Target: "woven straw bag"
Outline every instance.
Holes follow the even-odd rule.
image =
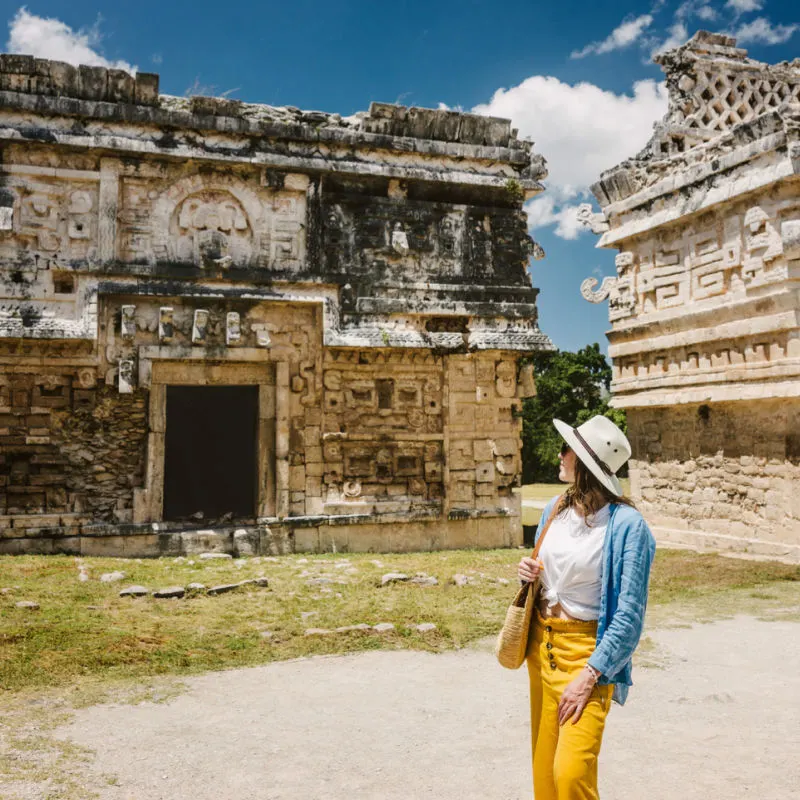
[[[539,578],[532,582],[527,582],[522,585],[508,609],[503,626],[498,635],[495,646],[495,654],[501,666],[510,669],[518,669],[525,660],[532,617],[539,587]],[[532,558],[537,559],[544,538],[557,513],[558,502],[556,502],[532,553]]]

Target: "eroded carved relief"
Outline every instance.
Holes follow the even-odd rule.
[[[225,268],[233,264],[248,264],[252,256],[252,232],[245,210],[231,193],[209,191],[189,196],[174,211],[174,245],[178,261],[208,266],[214,265]]]

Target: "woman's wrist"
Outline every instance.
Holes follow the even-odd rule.
[[[597,684],[602,674],[588,663],[584,665],[584,670],[591,678],[593,684]]]

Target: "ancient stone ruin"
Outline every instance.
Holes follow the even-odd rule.
[[[626,409],[633,448],[632,491],[646,515],[659,526],[661,538],[800,558],[800,60],[772,66],[750,60],[731,37],[700,32],[689,43],[656,59],[665,68],[670,110],[643,152],[603,174],[593,190],[603,214],[584,209],[585,220],[601,235],[600,246],[617,248],[617,277],[605,279],[598,292],[593,278],[584,282],[582,294],[594,303],[609,298],[614,405]]]
[[[520,476],[520,399],[533,393],[533,376],[518,364],[521,355],[552,346],[537,326],[536,294],[527,273],[528,257],[542,251],[528,236],[522,201],[540,191],[545,163],[504,119],[380,104],[352,117],[205,97],[181,98],[159,95],[158,77],[6,55],[0,61],[0,552],[152,555],[214,549],[242,553],[293,550],[392,550],[507,545],[522,541],[518,496],[511,493]]]

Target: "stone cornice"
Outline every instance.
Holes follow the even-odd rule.
[[[612,227],[601,236],[597,247],[614,247],[624,240],[648,233],[654,229],[668,225],[783,180],[795,178],[800,174],[800,160],[785,131],[779,131],[718,157],[711,156],[684,171],[676,171],[657,183],[608,206],[604,212]],[[662,206],[656,211],[650,210],[657,202]],[[773,152],[778,158],[765,159]],[[615,225],[615,221],[621,218],[626,220]]]
[[[184,110],[86,100],[67,97],[54,97],[7,91],[0,91],[0,110],[23,112],[49,118],[55,117],[80,118],[87,127],[93,122],[118,124],[120,129],[116,137],[131,138],[130,125],[135,125],[135,140],[162,141],[161,149],[165,155],[187,156],[174,152],[174,136],[184,131],[218,134],[242,140],[239,149],[243,152],[260,144],[250,140],[273,140],[344,149],[380,150],[401,154],[406,158],[413,153],[434,157],[447,157],[513,165],[517,171],[526,170],[524,177],[534,180],[547,176],[543,158],[530,154],[530,145],[526,142],[516,147],[463,143],[368,132],[356,128],[316,127],[306,124],[267,119],[255,119],[194,113]],[[228,155],[236,160],[237,153],[233,150]],[[52,133],[52,121],[45,126]],[[216,156],[224,155],[221,147]],[[28,125],[32,133],[37,127]]]

